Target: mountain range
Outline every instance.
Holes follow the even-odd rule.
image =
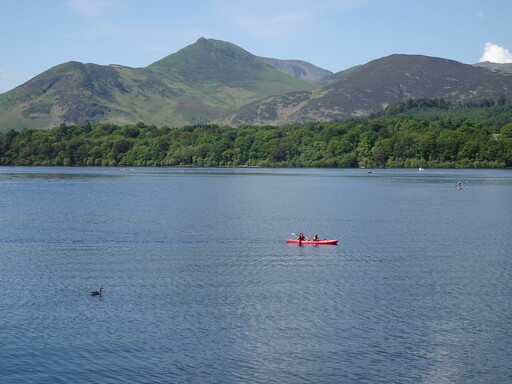
[[[494,62],[484,61],[486,62],[480,62],[473,65],[478,66],[479,66],[487,68],[499,70],[504,71],[512,72],[512,63],[492,63]]]
[[[121,124],[143,123],[172,127],[213,122],[230,125],[248,124],[253,125],[269,124],[278,125],[309,121],[329,121],[369,115],[391,104],[409,99],[430,98],[442,98],[453,103],[464,103],[482,99],[503,97],[512,101],[512,74],[507,67],[492,63],[464,64],[451,60],[418,55],[391,55],[340,72],[334,73],[300,60],[281,60],[256,56],[231,43],[212,39],[199,38],[195,43],[144,68],[133,68],[121,65],[99,65],[72,61],[53,67],[10,91],[0,94],[0,131],[28,128],[46,129],[61,124],[79,124],[107,122]]]

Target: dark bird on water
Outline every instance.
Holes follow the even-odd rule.
[[[101,287],[99,291],[93,291],[92,290],[91,295],[102,295],[102,291],[103,287],[102,289]]]

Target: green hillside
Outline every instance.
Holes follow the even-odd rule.
[[[105,66],[72,62],[59,65],[39,75],[13,90],[0,95],[0,131],[28,128],[49,128],[64,123],[81,124],[107,122],[122,124],[143,121],[150,124],[176,126],[211,122],[233,112],[241,106],[263,97],[280,93],[313,88],[311,84],[284,73],[264,63],[255,56],[232,44],[221,41],[201,38],[195,43],[145,68],[132,68],[116,65]]]
[[[190,121],[202,106],[208,106],[218,108],[219,114],[211,114],[209,122],[217,119],[222,112],[233,111],[248,103],[267,96],[285,93],[298,90],[312,89],[313,85],[286,74],[266,64],[262,60],[233,44],[210,39],[200,38],[196,43],[148,66],[147,70],[158,74],[160,78],[168,83],[179,84],[184,91],[184,95],[179,98],[183,101],[179,105],[189,117]],[[191,121],[196,123],[200,121]]]

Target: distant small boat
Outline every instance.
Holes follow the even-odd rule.
[[[286,242],[289,243],[309,244],[316,245],[336,245],[338,242],[338,240],[331,239],[311,240],[306,240],[290,239],[286,239]]]
[[[419,167],[419,171],[424,171],[424,168],[423,167]]]

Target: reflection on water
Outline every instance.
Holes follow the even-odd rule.
[[[151,382],[253,382],[257,383],[342,382],[429,382],[500,383],[510,381],[512,371],[510,282],[511,173],[503,170],[375,170],[370,174],[363,170],[273,169],[118,168],[0,167],[0,265],[0,290],[9,293],[0,296],[1,325],[0,372],[5,383],[60,382],[86,383]],[[340,246],[300,246],[283,241],[294,231],[340,239]],[[457,180],[468,180],[468,188],[456,189]],[[100,298],[89,294],[102,286],[105,292]]]

